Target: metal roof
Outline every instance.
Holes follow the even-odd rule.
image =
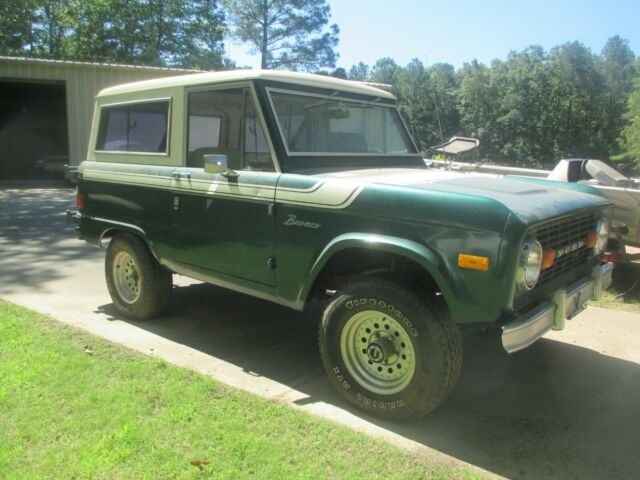
[[[273,70],[235,70],[231,71],[208,72],[160,78],[119,85],[104,89],[99,93],[98,97],[157,89],[178,86],[190,86],[238,81],[261,80],[274,81],[320,88],[336,90],[388,99],[396,99],[393,95],[387,92],[360,82],[314,74]]]
[[[40,58],[24,57],[0,56],[0,62],[6,61],[26,63],[45,64],[64,66],[70,66],[85,67],[127,69],[171,72],[169,71],[180,72],[201,72],[201,70],[186,69],[180,68],[167,67],[151,66],[133,65],[113,63],[91,62],[67,60],[44,59]]]

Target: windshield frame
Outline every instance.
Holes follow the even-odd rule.
[[[420,154],[416,144],[404,119],[395,103],[381,102],[382,98],[374,97],[367,99],[357,99],[346,96],[340,96],[341,91],[335,90],[328,94],[316,93],[308,92],[295,89],[280,88],[268,86],[265,89],[270,108],[274,117],[278,133],[283,146],[288,157],[361,157],[365,158],[376,157],[414,157]],[[409,146],[413,148],[413,152],[396,153],[376,152],[308,152],[290,151],[287,139],[281,126],[279,117],[273,101],[272,92],[296,96],[311,97],[329,101],[341,101],[347,103],[355,103],[369,105],[375,107],[393,109],[397,116],[409,142]]]

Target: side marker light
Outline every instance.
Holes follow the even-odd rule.
[[[460,268],[464,268],[485,271],[489,271],[489,258],[487,257],[477,256],[465,254],[458,254],[458,265]]]

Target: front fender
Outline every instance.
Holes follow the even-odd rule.
[[[328,262],[336,253],[349,248],[358,248],[378,251],[395,254],[411,260],[422,266],[431,276],[441,291],[455,318],[454,310],[456,303],[449,279],[442,274],[442,261],[439,256],[427,247],[414,241],[396,237],[365,233],[347,233],[334,238],[322,251],[305,277],[297,298],[297,303],[304,304],[316,280]]]

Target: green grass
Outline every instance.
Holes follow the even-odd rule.
[[[620,291],[619,289],[611,288],[606,291],[604,291],[600,299],[591,301],[590,304],[597,307],[640,312],[640,301],[635,298],[629,298],[625,291]]]
[[[613,282],[611,287],[605,291],[600,299],[596,301],[591,301],[590,304],[599,307],[617,309],[640,312],[640,264],[636,263],[617,264],[613,272]]]
[[[473,478],[471,473],[436,465],[427,465],[405,451],[327,421],[320,420],[287,406],[268,401],[222,385],[198,373],[171,365],[159,359],[136,353],[19,307],[0,302],[0,476],[4,479],[45,478],[137,479],[186,478],[310,478]]]

